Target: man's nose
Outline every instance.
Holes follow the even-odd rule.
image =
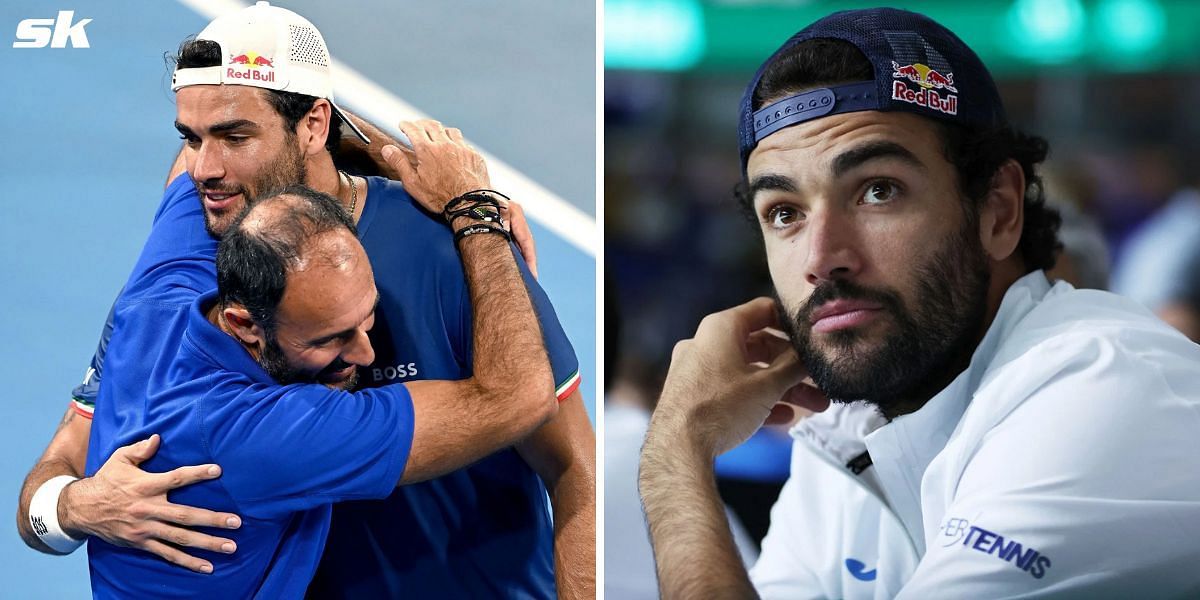
[[[822,282],[853,277],[862,269],[861,255],[858,248],[860,240],[854,228],[852,217],[837,210],[825,210],[812,213],[806,224],[809,245],[808,260],[806,267],[806,280],[812,285],[818,285]]]
[[[225,175],[224,162],[221,150],[215,143],[202,143],[196,154],[192,167],[192,176],[195,181],[202,182],[211,180],[215,181],[222,179]]]
[[[345,362],[356,365],[360,367],[366,367],[373,363],[375,358],[373,347],[365,330],[358,330],[354,337],[345,347],[341,357]]]

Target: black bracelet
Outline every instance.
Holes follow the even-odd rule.
[[[504,228],[490,224],[476,223],[459,230],[453,235],[456,248],[463,238],[478,234],[492,233],[503,236],[507,242],[511,242],[511,236]]]
[[[452,221],[454,212],[459,210],[461,205],[468,202],[483,203],[498,207],[500,201],[487,194],[492,194],[509,201],[509,197],[497,191],[488,189],[479,189],[466,192],[451,200],[446,206],[443,211],[444,216],[448,222]]]
[[[504,222],[499,210],[499,205],[493,200],[488,201],[478,201],[473,203],[469,206],[455,210],[446,215],[447,221],[452,224],[454,220],[460,217],[466,217],[473,220],[499,224],[503,226]]]

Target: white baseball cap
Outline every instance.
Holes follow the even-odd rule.
[[[172,81],[172,91],[195,85],[242,85],[307,95],[329,100],[333,110],[352,131],[367,144],[370,140],[346,116],[333,101],[333,82],[328,49],[322,35],[311,22],[294,12],[259,1],[255,5],[217,18],[196,36],[196,40],[207,40],[217,43],[221,50],[221,64],[217,66],[176,69]]]

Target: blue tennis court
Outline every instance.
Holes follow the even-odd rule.
[[[8,38],[0,46],[0,65],[7,76],[0,156],[3,211],[0,222],[0,278],[8,291],[0,321],[4,331],[2,372],[8,385],[3,420],[0,514],[8,515],[0,543],[2,596],[28,598],[82,597],[89,593],[85,551],[60,559],[26,549],[12,525],[19,485],[51,436],[68,403],[70,390],[83,376],[110,303],[124,281],[146,235],[180,139],[172,126],[174,107],[164,55],[212,18],[183,2],[138,0],[85,3],[15,0],[0,4],[0,22]],[[334,58],[349,69],[345,87],[339,74],[338,101],[387,125],[411,109],[461,128],[472,143],[495,158],[490,167],[497,188],[510,181],[530,216],[538,245],[540,277],[578,354],[589,415],[595,416],[596,215],[595,6],[591,3],[532,0],[517,2],[329,3],[303,0],[277,2],[306,16],[323,31]],[[52,19],[72,9],[71,24],[91,19],[84,27],[89,48],[12,48],[19,22],[30,18]],[[207,11],[224,3],[204,2]]]

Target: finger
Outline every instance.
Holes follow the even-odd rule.
[[[389,144],[382,147],[380,153],[385,162],[393,166],[397,161],[404,160],[404,158],[397,146]]]
[[[121,461],[134,465],[138,465],[151,457],[156,453],[161,441],[161,437],[157,434],[153,434],[148,439],[119,448],[114,453],[112,458]]]
[[[782,353],[792,349],[792,345],[786,335],[774,328],[765,328],[751,333],[746,339],[746,358],[748,363],[760,363],[764,366],[770,365]]]
[[[380,153],[384,160],[395,169],[398,169],[401,162],[407,163],[411,166],[415,166],[417,162],[416,153],[407,147],[388,144],[381,148]]]
[[[687,352],[692,340],[690,339],[684,339],[677,342],[672,351],[671,363],[673,364],[679,361],[680,357]]]
[[[402,182],[412,182],[416,177],[416,168],[411,160],[405,157],[406,153],[393,145],[386,145],[381,150],[381,154],[388,163],[396,172]]]
[[[233,554],[237,547],[233,540],[209,535],[199,532],[163,523],[154,527],[151,534],[152,538],[165,542],[176,548],[197,548],[223,554]]]
[[[768,297],[760,297],[722,312],[733,318],[743,337],[751,332],[767,328],[779,328],[777,306],[775,300]]]
[[[213,567],[211,563],[205,560],[194,557],[161,541],[151,539],[142,544],[141,548],[164,559],[173,564],[200,573],[208,574],[213,572]]]
[[[459,128],[447,128],[445,131],[447,135],[452,141],[459,142],[465,142],[464,136]]]
[[[383,150],[390,147],[392,150],[387,153],[390,155],[394,155],[396,159],[404,159],[416,165],[417,160],[416,153],[411,146],[411,142],[401,133],[400,135],[406,139],[400,140],[400,145],[387,143],[381,151],[383,154]]]
[[[425,134],[430,141],[445,141],[449,139],[444,127],[439,121],[432,119],[424,119],[416,122],[423,128]]]
[[[224,529],[238,529],[241,524],[240,516],[230,513],[220,512],[178,504],[168,503],[154,506],[149,512],[148,517],[161,522],[189,527],[210,527]]]
[[[410,121],[401,121],[397,126],[413,144],[414,148],[427,143],[430,139],[425,130],[418,122]]]
[[[776,403],[778,397],[786,394],[789,389],[801,383],[808,375],[807,371],[795,351],[789,347],[778,355],[767,367],[754,374],[761,388],[766,394],[772,405]]]
[[[399,131],[396,135],[395,140],[403,149],[411,151],[413,145],[411,139],[405,134]]]
[[[216,478],[220,476],[221,470],[219,466],[214,464],[180,467],[170,471],[154,475],[154,483],[163,491],[179,488],[199,482]]]
[[[830,404],[829,398],[820,390],[814,386],[804,383],[800,383],[787,390],[781,398],[781,402],[785,402],[801,409],[815,413],[822,412],[828,408]]]
[[[779,425],[790,424],[796,418],[797,414],[798,408],[782,402],[774,405],[769,414],[764,422],[765,425]]]
[[[743,344],[750,333],[768,327],[778,327],[778,318],[774,300],[766,297],[760,297],[740,305],[706,316],[701,322],[698,333],[702,330],[713,330],[715,335],[725,336],[732,334],[738,342]]]

